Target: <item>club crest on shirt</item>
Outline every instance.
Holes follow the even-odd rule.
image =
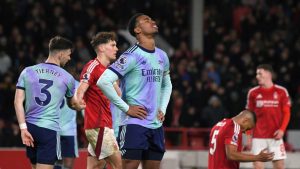
[[[273,98],[276,99],[278,99],[278,95],[277,92],[274,92],[273,94]]]

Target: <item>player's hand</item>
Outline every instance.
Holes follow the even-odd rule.
[[[258,156],[258,161],[260,161],[264,162],[273,160],[274,156],[274,152],[268,152],[268,150],[267,149],[263,149],[257,156]]]
[[[132,117],[134,117],[138,118],[142,120],[146,118],[147,117],[147,113],[144,107],[135,105],[131,105],[130,107],[129,105],[129,109],[126,114]]]
[[[284,135],[284,131],[283,131],[279,129],[280,130],[277,130],[274,134],[274,139],[277,140],[281,139]]]
[[[27,129],[21,129],[21,136],[23,144],[25,144],[25,145],[30,147],[34,147],[34,143],[33,143],[34,141],[32,136],[28,131]]]
[[[85,109],[86,105],[85,101],[83,99],[79,99],[81,100],[76,101],[74,105],[74,107],[77,111],[81,111],[81,110]]]
[[[161,122],[163,122],[165,119],[164,113],[160,110],[158,110],[157,119]]]

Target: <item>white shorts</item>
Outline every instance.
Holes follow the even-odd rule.
[[[114,153],[119,152],[119,148],[115,137],[114,134],[114,130],[106,127],[102,128],[90,129],[87,129],[85,130],[86,136],[89,143],[88,147],[88,151],[90,154],[91,155],[98,158],[99,159],[103,159],[114,154]]]
[[[278,140],[272,139],[263,139],[253,138],[252,143],[252,150],[251,150],[254,155],[256,155],[260,153],[262,149],[268,148],[266,149],[270,152],[274,152],[274,156],[273,161],[278,160],[286,159],[287,157],[285,147],[282,139]]]

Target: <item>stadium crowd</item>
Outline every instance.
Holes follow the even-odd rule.
[[[16,1],[2,0],[0,6],[0,147],[22,146],[19,128],[15,115],[13,103],[16,79],[24,67],[44,61],[47,57],[47,47],[49,38],[57,34],[65,36],[73,40],[76,46],[71,62],[68,66],[68,70],[78,75],[85,63],[95,56],[89,42],[92,36],[99,31],[115,31],[126,28],[126,22],[131,15],[138,11],[148,14],[158,22],[160,33],[175,49],[175,53],[170,57],[173,88],[171,100],[166,117],[165,126],[172,127],[210,127],[224,117],[234,116],[244,108],[248,89],[256,85],[255,74],[256,66],[261,63],[271,63],[277,73],[275,81],[279,84],[286,87],[291,95],[292,101],[292,114],[289,129],[300,129],[298,122],[300,118],[300,81],[299,77],[300,71],[300,2],[295,0],[279,1],[264,0],[224,1],[205,1],[204,15],[204,52],[190,50],[190,9],[191,1],[172,1],[146,0],[142,2],[135,0],[130,1],[120,0],[83,1],[75,0],[50,0],[38,1],[22,0]],[[83,131],[83,121],[80,115],[78,119],[79,146],[86,146],[85,137]],[[128,47],[128,43],[121,39],[118,45],[120,52]],[[166,7],[171,8],[165,11]]]

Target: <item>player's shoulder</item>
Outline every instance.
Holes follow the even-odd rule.
[[[248,92],[249,93],[253,93],[259,90],[260,88],[260,86],[255,86],[251,88],[250,88]]]
[[[93,59],[91,60],[85,64],[84,69],[83,67],[83,71],[90,72],[88,73],[94,72],[92,71],[100,65],[100,63],[96,60],[98,59]]]
[[[122,55],[128,55],[128,56],[137,54],[138,52],[137,48],[138,49],[139,48],[138,44],[134,44],[134,45],[128,48]]]
[[[275,90],[280,91],[278,92],[283,92],[287,94],[288,94],[288,92],[286,88],[280,85],[275,84],[274,86]]]

